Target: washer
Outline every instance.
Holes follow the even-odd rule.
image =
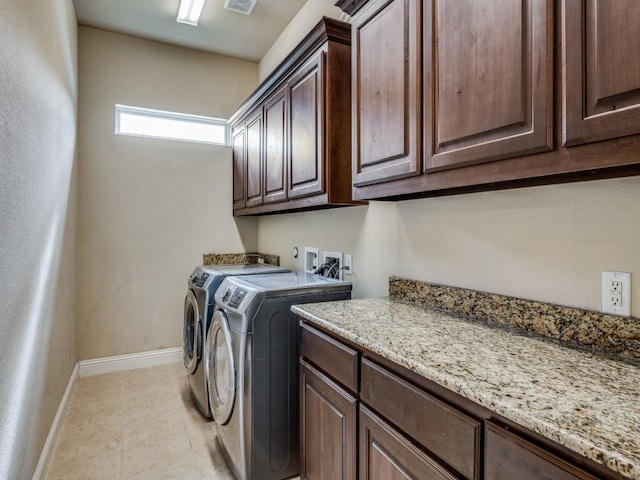
[[[224,278],[230,275],[251,275],[290,271],[289,269],[261,264],[252,264],[248,265],[230,265],[198,266],[188,278],[188,288],[184,305],[183,346],[183,357],[193,398],[198,408],[204,416],[211,419],[211,412],[209,408],[206,365],[201,359],[204,352],[204,342],[203,333],[207,332],[214,309],[213,301],[215,292]]]
[[[351,283],[304,273],[286,273],[273,275],[229,277],[223,281],[215,296],[216,307],[207,338],[205,353],[209,371],[210,408],[218,430],[218,441],[225,460],[238,480],[272,480],[289,478],[299,474],[298,364],[299,360],[298,329],[296,317],[291,311],[291,306],[295,304],[351,299]]]

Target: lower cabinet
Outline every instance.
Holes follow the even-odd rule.
[[[397,431],[361,404],[359,420],[360,424],[359,430],[360,480],[402,480],[410,478],[424,480],[455,480],[455,477],[450,474],[423,452],[417,448]]]
[[[516,478],[565,480],[597,480],[597,478],[560,459],[549,452],[534,445],[504,428],[487,421],[485,437],[485,480],[511,480]]]
[[[357,399],[326,376],[302,360],[300,364],[300,376],[301,456],[301,479],[316,480],[356,480],[356,451]]]
[[[470,480],[481,480],[480,467],[482,422],[472,418],[438,399],[379,365],[366,358],[361,359],[361,374],[360,401],[382,415],[390,422],[437,458],[450,469]]]
[[[302,320],[300,332],[300,380],[301,480],[308,480],[530,480],[622,480],[621,476],[519,426],[509,427],[510,422],[490,410],[473,403],[424,380],[408,374],[402,367],[393,365],[362,348],[346,344],[341,338],[328,335]]]

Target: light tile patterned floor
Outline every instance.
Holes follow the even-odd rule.
[[[181,363],[81,378],[71,399],[47,477],[48,480],[227,480],[233,479],[216,447],[215,423],[208,421],[198,413],[191,400],[185,370]]]

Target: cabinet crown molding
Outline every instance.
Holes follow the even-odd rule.
[[[258,87],[236,111],[228,121],[228,124],[233,126],[257,105],[263,101],[276,90],[281,87],[283,82],[303,63],[313,55],[321,45],[329,41],[351,46],[351,27],[349,23],[344,22],[327,17],[323,17],[298,45]]]
[[[339,0],[334,4],[346,13],[351,16],[359,10],[363,6],[367,3],[368,0]]]

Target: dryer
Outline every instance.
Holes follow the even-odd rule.
[[[188,288],[184,305],[183,334],[183,358],[193,399],[200,412],[207,418],[211,418],[211,413],[209,407],[206,366],[202,359],[204,353],[205,339],[214,309],[214,296],[217,289],[224,278],[231,275],[252,275],[281,272],[289,272],[289,269],[262,264],[251,264],[247,265],[231,265],[197,266],[188,279]]]
[[[298,365],[299,361],[298,322],[290,307],[295,304],[351,299],[351,283],[305,273],[287,273],[273,275],[229,277],[224,280],[215,295],[216,307],[207,338],[205,353],[209,371],[210,406],[217,428],[219,447],[229,467],[238,479],[279,480],[299,475]]]

